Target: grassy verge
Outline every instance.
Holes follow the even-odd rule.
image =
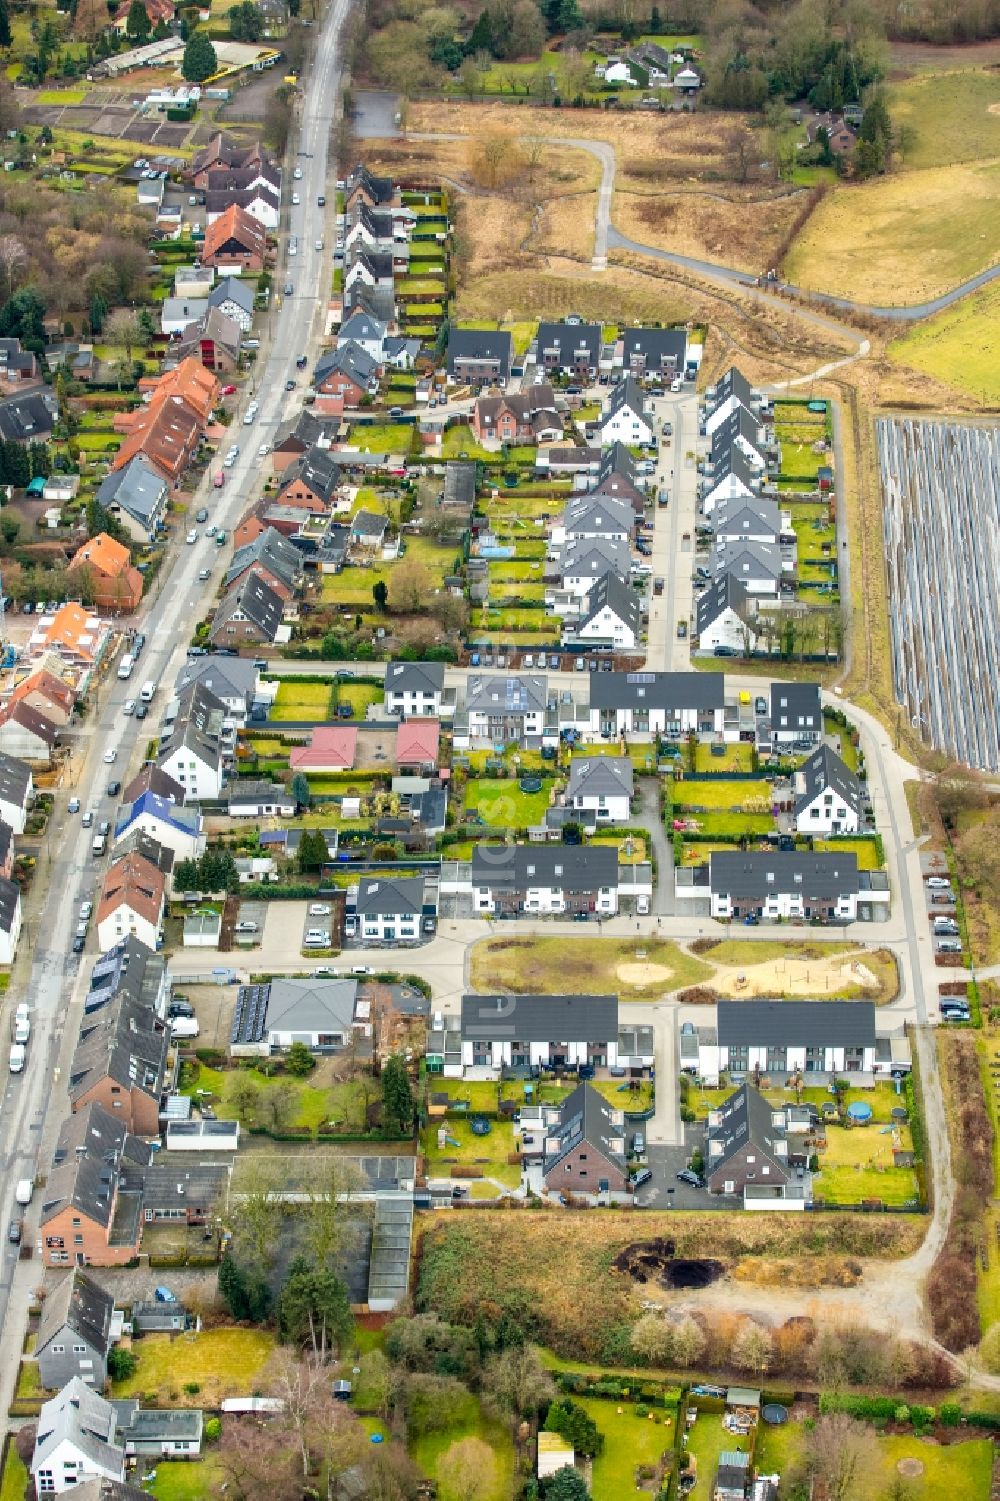
[[[479,943],[472,949],[470,973],[472,989],[486,993],[503,988],[519,993],[621,993],[631,999],[657,999],[667,991],[697,984],[711,977],[711,968],[670,941],[575,937],[570,942],[563,938],[490,938]]]

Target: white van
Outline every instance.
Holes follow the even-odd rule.
[[[15,1016],[14,1023],[14,1030],[13,1039],[15,1044],[27,1045],[30,1037],[30,1021],[26,1013],[23,1015],[19,1014]]]
[[[26,1060],[26,1048],[24,1044],[16,1043],[10,1048],[9,1059],[9,1069],[10,1073],[14,1074],[22,1072],[24,1068]]]
[[[15,1199],[18,1204],[22,1206],[26,1206],[30,1204],[33,1194],[34,1180],[30,1178],[22,1180],[19,1180],[16,1186],[15,1193]]]
[[[196,1018],[180,1016],[173,1018],[170,1022],[170,1031],[173,1038],[193,1039],[198,1037],[200,1029]]]
[[[306,931],[305,938],[305,946],[328,946],[330,942],[330,936],[325,929],[311,928]]]
[[[234,929],[234,933],[256,933],[258,930],[258,925],[255,921],[249,920],[243,920],[235,924]]]
[[[130,677],[134,667],[134,657],[130,654],[126,653],[120,660],[118,666],[117,673],[118,679],[125,680]]]
[[[156,688],[156,684],[154,680],[147,680],[143,685],[140,692],[140,697],[142,702],[147,704],[151,702],[155,694]]]

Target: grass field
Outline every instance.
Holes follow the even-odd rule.
[[[672,1451],[675,1431],[676,1409],[653,1408],[654,1419],[637,1417],[637,1404],[625,1403],[620,1405],[608,1400],[577,1398],[579,1404],[595,1422],[604,1439],[603,1451],[593,1462],[591,1493],[594,1501],[633,1501],[637,1490],[634,1474],[637,1465],[657,1465],[665,1452]]]
[[[758,813],[770,812],[772,795],[770,784],[763,780],[743,781],[703,781],[675,780],[672,795],[674,806],[678,808],[703,808],[709,810],[736,810]],[[725,760],[720,758],[720,770],[725,764]]]
[[[166,1461],[160,1460],[156,1462],[156,1477],[149,1488],[158,1501],[202,1501],[205,1497],[213,1494],[222,1479],[222,1471],[212,1459],[205,1458],[196,1463],[181,1461]]]
[[[815,849],[820,852],[833,852],[848,851],[856,854],[859,870],[873,870],[878,868],[874,841],[868,840],[835,839],[837,840],[815,840]]]
[[[383,702],[384,693],[382,689],[371,684],[345,682],[341,680],[336,685],[337,704],[350,704],[355,719],[363,719],[369,706]]]
[[[12,1441],[8,1447],[0,1483],[0,1501],[24,1501],[26,1486],[29,1478],[27,1470],[17,1453]]]
[[[688,1492],[689,1501],[710,1501],[714,1494],[715,1477],[720,1454],[724,1451],[745,1450],[749,1447],[746,1439],[741,1440],[724,1429],[721,1413],[700,1412],[696,1421],[688,1431],[688,1450],[695,1462],[697,1479],[694,1488]]]
[[[992,1450],[989,1441],[979,1439],[945,1445],[928,1443],[913,1435],[882,1435],[878,1437],[874,1460],[851,1493],[855,1501],[881,1501],[888,1496],[898,1493],[909,1501],[937,1501],[943,1495],[961,1496],[962,1501],[988,1501],[991,1487]],[[758,1473],[781,1473],[783,1477],[805,1461],[808,1436],[800,1423],[789,1423],[781,1427],[760,1426],[755,1454],[755,1466]],[[919,1475],[906,1477],[901,1491],[895,1492],[890,1488],[900,1475],[898,1467],[900,1460],[916,1459],[923,1468]]]
[[[889,106],[895,127],[904,129],[910,138],[903,159],[903,169],[907,171],[1000,157],[1000,114],[989,110],[998,98],[995,73],[985,69],[963,69],[916,76],[892,86],[889,93]]]
[[[506,1080],[501,1082],[447,1079],[433,1075],[428,1082],[431,1092],[447,1094],[453,1101],[466,1101],[470,1112],[496,1112],[500,1099],[523,1103],[527,1097],[524,1084],[520,1081]],[[622,1090],[618,1079],[592,1080],[592,1086],[619,1108],[642,1112],[651,1106],[653,1098],[653,1087],[651,1081],[640,1081],[638,1090]],[[557,1103],[566,1097],[573,1086],[558,1083],[553,1080],[533,1081],[531,1098],[536,1103]]]
[[[903,173],[863,185],[837,188],[822,202],[796,240],[782,268],[788,280],[801,286],[877,305],[910,304],[933,297],[961,283],[996,261],[1000,224],[1000,162],[990,162]],[[873,244],[879,247],[878,255],[871,254]]]
[[[467,783],[465,807],[478,813],[489,827],[520,829],[540,824],[550,803],[550,781],[543,782],[542,790],[536,793],[523,793],[515,779],[494,781],[478,780]]]
[[[266,1330],[229,1327],[175,1336],[152,1334],[135,1343],[134,1352],[138,1358],[137,1368],[130,1378],[113,1384],[114,1398],[119,1399],[157,1392],[157,1406],[217,1407],[224,1395],[251,1394],[275,1347],[275,1337]],[[183,1390],[186,1383],[200,1384],[200,1393],[188,1393]]]
[[[232,1099],[232,1090],[237,1080],[248,1076],[259,1092],[261,1117],[267,1119],[266,1099],[269,1092],[279,1086],[290,1086],[295,1092],[295,1106],[289,1117],[289,1125],[316,1130],[322,1123],[333,1120],[364,1129],[364,1097],[355,1083],[342,1081],[332,1082],[328,1062],[321,1062],[307,1080],[295,1080],[285,1076],[280,1079],[268,1077],[255,1068],[245,1072],[215,1070],[201,1064],[191,1066],[185,1071],[181,1092],[193,1095],[199,1088],[216,1097],[215,1109],[220,1118],[235,1119],[238,1113]]]
[[[282,682],[279,686],[270,717],[278,721],[325,720],[328,716],[332,685],[327,683],[301,683],[293,680]]]
[[[443,1127],[451,1138],[458,1143],[457,1147],[448,1142],[442,1147],[437,1146],[439,1123],[432,1121],[421,1133],[421,1148],[425,1156],[427,1175],[434,1177],[448,1177],[452,1164],[475,1165],[482,1177],[493,1179],[507,1187],[516,1187],[520,1181],[519,1165],[508,1163],[507,1158],[515,1149],[512,1124],[507,1121],[492,1121],[490,1134],[482,1138],[473,1134],[469,1120],[449,1117]]]
[[[753,747],[749,744],[739,743],[725,744],[723,756],[712,755],[712,745],[698,740],[695,747],[695,772],[747,772],[752,770]]]
[[[498,937],[480,941],[472,950],[470,975],[472,988],[485,994],[502,988],[522,993],[626,993],[629,999],[657,999],[666,991],[696,984],[711,977],[711,967],[681,950],[677,945],[667,941],[579,937],[571,939],[539,937],[525,939]]]
[[[413,430],[410,424],[386,424],[358,425],[351,430],[348,441],[349,446],[372,453],[405,453],[409,446]]]
[[[988,406],[1000,405],[1000,285],[994,283],[917,325],[888,346],[889,357],[897,364],[910,367],[930,375]]]
[[[820,1155],[820,1175],[814,1182],[815,1195],[837,1203],[853,1203],[868,1199],[879,1199],[888,1204],[899,1205],[919,1202],[919,1190],[916,1175],[911,1168],[896,1167],[893,1163],[894,1136],[875,1125],[852,1128],[831,1125],[827,1131],[827,1150]],[[896,1135],[902,1150],[912,1149],[912,1140],[908,1127],[901,1127]]]

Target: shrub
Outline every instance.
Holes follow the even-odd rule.
[[[192,1381],[185,1383],[184,1388],[185,1393],[192,1395],[197,1395],[201,1389],[200,1383]]]
[[[113,1381],[121,1381],[130,1378],[137,1368],[137,1358],[131,1350],[116,1345],[108,1352],[107,1361],[108,1372]]]
[[[203,1431],[203,1438],[206,1443],[217,1442],[221,1435],[221,1419],[217,1417],[212,1417],[204,1420]]]

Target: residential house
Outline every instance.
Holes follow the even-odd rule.
[[[13,388],[38,382],[40,375],[37,357],[33,352],[22,349],[20,338],[1,338],[0,343],[0,386]]]
[[[734,1449],[720,1452],[716,1469],[713,1492],[713,1501],[748,1501],[751,1489],[751,1456],[747,1451]],[[768,1501],[765,1496],[761,1501]]]
[[[13,964],[16,953],[22,920],[21,887],[7,876],[0,876],[0,964],[7,965]],[[13,851],[8,842],[6,863],[9,867]]]
[[[111,863],[103,881],[96,916],[98,937],[103,949],[107,949],[131,934],[153,950],[159,946],[165,902],[165,882],[162,873],[148,860],[135,856],[126,856]]]
[[[58,416],[58,406],[54,396],[45,391],[35,390],[0,401],[0,440],[19,443],[44,442],[49,439]]]
[[[175,691],[180,696],[193,683],[201,683],[224,708],[227,718],[233,720],[238,729],[245,724],[257,698],[260,681],[260,669],[249,659],[210,653],[203,657],[188,659],[180,669],[175,684]],[[260,557],[273,559],[274,554],[265,550]],[[183,801],[183,790],[179,800]]]
[[[28,676],[16,685],[10,696],[12,702],[25,702],[59,728],[64,728],[71,719],[76,700],[76,693],[72,686],[48,667],[43,660]],[[53,658],[52,667],[58,665]]]
[[[596,539],[629,543],[634,535],[636,520],[633,508],[626,501],[601,495],[584,494],[574,497],[567,503],[563,515],[561,528],[553,528],[552,541],[558,541],[560,529],[564,540]]]
[[[717,463],[728,448],[738,447],[753,467],[761,470],[767,468],[767,455],[763,429],[760,424],[759,417],[742,404],[738,404],[713,428],[711,453],[713,464]]]
[[[12,881],[15,849],[14,844],[14,833],[11,827],[0,819],[0,877],[8,881]]]
[[[385,673],[384,704],[387,714],[407,718],[413,717],[436,718],[441,714],[444,681],[444,664],[440,662],[389,661]]]
[[[377,394],[382,367],[358,343],[345,343],[322,355],[316,365],[312,383],[319,396],[337,399],[339,410],[358,407],[365,398]]]
[[[126,995],[120,995],[94,1013],[91,1021],[85,1016],[80,1038],[70,1067],[68,1083],[72,1109],[76,1113],[92,1102],[99,1104],[137,1136],[155,1138],[159,1133],[160,1101],[166,1086],[169,1030],[150,1008],[137,1005]],[[149,890],[153,874],[143,877]]]
[[[709,887],[712,917],[741,921],[748,916],[769,920],[801,918],[826,922],[848,922],[856,919],[860,887],[856,852],[843,850],[832,853],[807,853],[795,851],[742,852],[714,851],[709,855]]]
[[[467,677],[464,704],[468,741],[485,741],[495,744],[541,745],[548,696],[546,677],[524,674],[502,676],[470,671]]]
[[[627,756],[598,756],[573,758],[565,796],[565,807],[587,815],[582,821],[623,825],[629,821],[634,785],[632,764]]]
[[[640,380],[669,380],[684,372],[687,352],[687,337],[685,329],[629,328],[623,332],[623,368],[626,374]]]
[[[125,1450],[117,1440],[117,1418],[114,1406],[78,1378],[73,1378],[58,1395],[42,1405],[30,1469],[38,1495],[58,1495],[81,1483],[102,1479],[123,1483],[125,1476]]]
[[[653,416],[647,410],[642,388],[632,376],[628,375],[613,388],[603,407],[597,429],[602,447],[618,442],[632,446],[649,447],[655,445],[656,439]]]
[[[605,84],[635,88],[639,87],[639,76],[635,74],[627,61],[619,58],[611,58],[603,67],[603,79]]]
[[[291,599],[301,586],[303,573],[302,553],[274,527],[266,527],[252,541],[237,547],[224,578],[224,586],[227,591],[250,577],[257,577],[285,602]],[[305,510],[309,505],[306,496],[309,492],[304,479],[301,479],[302,490],[290,495],[289,503],[299,505]],[[318,469],[309,469],[309,476],[318,489],[323,482]]]
[[[345,269],[344,284],[345,288],[362,287],[390,292],[393,287],[396,268],[394,255],[361,249],[354,254]]]
[[[631,553],[627,542],[617,539],[574,538],[563,545],[559,553],[556,565],[561,576],[559,586],[564,597],[560,600],[554,596],[551,602],[556,614],[577,614],[598,580],[610,573],[620,578],[628,577],[631,564]],[[545,603],[550,603],[548,591]]]
[[[243,272],[258,273],[264,269],[267,257],[267,233],[263,224],[234,202],[207,225],[202,250],[202,265],[214,268],[223,275],[239,275]]]
[[[748,1183],[771,1189],[775,1198],[781,1198],[790,1178],[788,1141],[785,1135],[785,1117],[782,1109],[774,1109],[753,1084],[744,1081],[722,1104],[710,1110],[708,1118],[705,1173],[710,1193],[742,1196]]]
[[[164,727],[157,759],[159,767],[183,787],[188,801],[215,800],[219,798],[225,777],[225,758],[235,739],[235,726],[228,721],[224,705],[206,685],[204,681],[193,681],[178,695],[174,716]]]
[[[228,814],[230,818],[248,817],[253,818],[292,818],[296,811],[296,802],[282,785],[263,781],[253,781],[242,778],[231,784],[228,790]]]
[[[567,321],[561,322],[540,322],[535,339],[536,363],[538,368],[547,374],[557,372],[580,384],[592,384],[598,373],[603,339],[601,325]]]
[[[250,573],[226,594],[217,609],[209,633],[209,638],[214,646],[228,646],[243,642],[270,643],[276,640],[282,625],[284,604],[280,596],[260,578]]]
[[[350,541],[353,546],[370,551],[380,548],[383,544],[388,527],[388,518],[381,513],[360,509],[352,518],[350,530]]]
[[[189,807],[160,796],[151,790],[146,790],[131,802],[126,799],[119,811],[115,822],[114,841],[116,849],[126,840],[138,834],[171,851],[176,861],[198,858],[204,851],[206,840],[202,831],[203,819],[198,807]],[[197,800],[199,794],[193,787],[190,795]],[[198,757],[197,745],[192,754]],[[185,775],[189,775],[189,769],[185,768]]]
[[[169,496],[169,487],[163,475],[139,453],[122,468],[110,471],[103,479],[97,491],[96,499],[118,522],[133,541],[140,543],[151,541],[155,538],[164,520]]]
[[[142,575],[132,564],[128,548],[104,531],[90,538],[78,548],[68,566],[68,572],[72,574],[80,570],[95,607],[106,613],[117,614],[134,612],[141,601],[143,589]]]
[[[636,469],[636,461],[623,442],[615,442],[602,452],[599,471],[590,492],[594,496],[602,496],[629,505],[639,516],[644,512],[647,498]]]
[[[364,943],[414,943],[419,939],[425,894],[425,884],[422,876],[412,877],[362,877],[359,883],[356,905],[359,936]]]
[[[780,596],[783,573],[785,566],[780,547],[776,545],[749,541],[736,541],[717,545],[710,560],[710,570],[716,579],[728,576],[738,579],[749,596],[756,597],[770,597],[776,599]]]
[[[275,206],[280,207],[282,169],[262,154],[258,160],[237,166],[220,162],[208,167],[205,174],[204,190],[208,224],[217,212],[229,203],[238,203],[269,229],[276,229]],[[259,197],[263,206],[260,213],[255,206]]]
[[[217,309],[235,324],[242,333],[249,333],[252,327],[255,303],[255,289],[238,277],[223,277],[209,293],[207,299],[209,308]]]
[[[563,421],[556,409],[553,388],[547,384],[534,384],[523,388],[519,393],[479,396],[473,410],[471,429],[478,441],[498,443],[540,443],[557,441],[563,434]]]
[[[794,782],[795,793],[794,816],[796,832],[823,836],[855,834],[861,826],[864,804],[864,793],[861,781],[828,745],[821,744],[795,773]]]
[[[510,378],[513,362],[513,340],[510,331],[461,329],[451,325],[447,353],[447,376],[451,383],[470,386],[477,389],[492,385],[504,388]]]
[[[383,352],[388,330],[386,323],[362,311],[355,312],[341,324],[337,338],[337,345],[352,344],[360,347],[377,366],[383,364]]]
[[[242,344],[242,334],[239,324],[218,308],[209,306],[204,314],[183,326],[177,346],[178,357],[193,357],[199,360],[206,369],[228,377],[239,369]]]
[[[870,1001],[825,1000],[821,1005],[807,1001],[742,1000],[717,1002],[716,1027],[698,1030],[697,1074],[709,1088],[716,1088],[721,1074],[728,1074],[733,1083],[765,1078],[778,1086],[799,1075],[809,1085],[840,1077],[873,1079],[877,1071],[877,1047],[874,1004]]]
[[[346,771],[353,768],[357,745],[358,729],[353,725],[334,724],[317,727],[312,731],[309,742],[303,746],[293,748],[289,754],[289,767],[291,772],[312,772],[316,773]]]
[[[96,1476],[71,1487],[62,1493],[70,1501],[142,1501],[149,1493],[137,1485]],[[146,0],[147,4],[157,3],[157,0]],[[132,4],[129,0],[126,9]]]
[[[348,258],[364,251],[400,256],[404,268],[408,262],[408,248],[405,233],[401,232],[398,238],[392,213],[377,211],[362,202],[356,205],[350,216],[345,239],[345,250]]]
[[[605,572],[594,584],[585,599],[578,618],[564,623],[562,632],[563,644],[581,644],[622,652],[633,651],[640,642],[642,623],[642,608],[634,590],[615,573]]]
[[[599,447],[587,446],[563,446],[538,449],[535,465],[537,474],[554,478],[573,478],[576,483],[583,484],[596,479],[602,461],[602,451]]]
[[[138,1184],[151,1155],[149,1146],[130,1133],[124,1118],[95,1100],[82,1106],[62,1125],[52,1167],[42,1190],[39,1222],[44,1266],[122,1265],[136,1253],[141,1232],[141,1206]]]
[[[773,501],[757,497],[750,498],[741,496],[720,501],[716,506],[712,518],[715,543],[749,542],[776,546],[781,538],[783,523],[779,506]]]
[[[705,434],[711,438],[732,412],[742,406],[752,413],[759,411],[762,405],[761,397],[738,368],[733,366],[706,393],[706,414],[703,425]]]
[[[240,146],[219,131],[212,136],[205,146],[195,153],[186,169],[186,173],[195,188],[204,191],[208,185],[208,173],[223,168],[233,170],[262,167],[270,164],[270,158],[262,142],[258,140],[247,146]]]
[[[724,711],[724,683],[721,675],[692,672],[610,672],[590,675],[590,738],[619,739],[623,734],[629,739],[653,740],[660,734],[678,738],[689,734],[719,734],[723,731]]]
[[[735,445],[722,453],[712,472],[703,482],[702,508],[706,517],[710,518],[719,502],[741,498],[756,500],[760,481],[758,472],[739,447]]]
[[[168,966],[165,956],[151,950],[134,937],[130,936],[97,958],[91,973],[89,988],[84,998],[84,1011],[88,1014],[108,1004],[120,993],[126,994],[134,1003],[159,1015],[165,1013],[170,990]]]
[[[573,915],[581,913],[612,917],[618,910],[618,851],[612,846],[571,846],[537,845],[489,846],[475,845],[471,865],[472,906],[476,915]]]
[[[43,767],[50,765],[54,748],[59,738],[59,727],[43,714],[24,701],[10,700],[0,711],[0,753],[20,759],[32,765]]]
[[[188,325],[196,322],[206,314],[208,309],[207,298],[169,297],[164,299],[161,308],[161,332],[168,337],[178,337]]]
[[[0,818],[18,835],[23,834],[28,810],[33,799],[34,791],[32,771],[27,763],[8,754],[0,753]]]
[[[278,476],[283,473],[287,465],[314,447],[329,450],[338,437],[342,424],[341,418],[336,415],[318,414],[308,407],[304,407],[297,417],[278,428],[270,457],[273,472]]]
[[[58,1391],[76,1376],[87,1385],[102,1390],[107,1379],[107,1358],[112,1342],[111,1329],[114,1297],[78,1268],[58,1279],[49,1286],[42,1307],[35,1348],[40,1384],[45,1390]]]
[[[827,139],[830,150],[835,157],[845,158],[853,154],[858,142],[858,133],[843,120],[837,120],[829,126],[827,132]]]
[[[281,504],[301,506],[312,512],[328,515],[331,511],[342,479],[342,472],[334,453],[327,449],[314,447],[290,463],[282,475],[278,493]],[[290,547],[291,552],[298,553],[298,548]],[[301,575],[301,555],[298,568]]]
[[[345,1050],[352,1037],[359,982],[352,978],[275,979],[260,985],[241,986],[238,991],[231,1030],[230,1051],[235,1056],[265,1056],[287,1050],[296,1042],[302,1042],[315,1053],[330,1054]]]
[[[345,186],[345,207],[348,215],[352,215],[361,203],[374,208],[392,206],[400,201],[399,191],[391,178],[374,176],[363,164],[358,164],[347,179]]]
[[[816,683],[772,682],[770,693],[770,729],[773,748],[778,751],[794,748],[809,749],[819,741],[823,728],[820,688]]]
[[[618,1001],[615,995],[545,994],[464,994],[461,1001],[461,1067],[449,1066],[444,1071],[468,1078],[491,1079],[516,1071],[524,1076],[535,1076],[541,1070],[575,1070],[581,1067],[597,1069],[618,1066]]]
[[[436,774],[438,765],[440,734],[440,724],[438,720],[412,718],[401,722],[396,734],[395,763],[400,773],[413,775]]]
[[[136,775],[124,787],[121,798],[123,804],[130,804],[136,802],[147,792],[151,792],[168,802],[183,805],[185,797],[185,791],[182,785],[152,762],[145,762]],[[178,688],[182,685],[178,679]]]
[[[119,1426],[119,1440],[123,1443],[127,1459],[195,1459],[200,1455],[203,1427],[203,1413],[197,1409],[150,1409],[141,1407],[137,1399],[115,1403]]]
[[[102,657],[111,637],[111,627],[77,603],[69,602],[58,608],[53,615],[47,614],[37,621],[28,644],[29,653],[38,660],[50,654],[72,668],[87,669],[94,667]]]
[[[713,651],[720,646],[739,655],[747,655],[755,650],[757,636],[750,623],[754,618],[754,608],[744,584],[733,574],[725,572],[716,578],[697,596],[696,621],[699,646],[702,651]]]
[[[591,1196],[608,1193],[625,1193],[628,1188],[628,1171],[623,1112],[615,1109],[590,1083],[583,1082],[562,1102],[557,1123],[550,1129],[545,1146],[543,1177],[548,1192],[569,1192]]]
[[[139,455],[171,485],[176,488],[198,449],[204,430],[204,420],[178,395],[157,393],[147,406],[140,407],[134,415],[127,434],[112,462],[112,470],[123,468]]]

